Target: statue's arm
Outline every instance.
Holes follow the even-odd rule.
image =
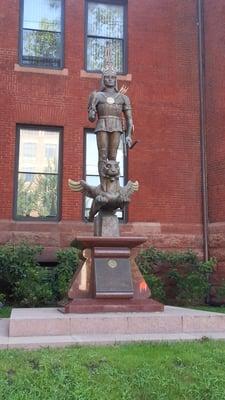
[[[90,122],[94,122],[96,118],[97,110],[96,111],[97,99],[97,92],[93,92],[90,96],[88,104],[88,118]]]
[[[123,111],[126,121],[126,143],[127,143],[130,148],[132,144],[133,123],[132,112],[132,111],[130,102],[128,97],[126,96],[124,96],[124,104]]]

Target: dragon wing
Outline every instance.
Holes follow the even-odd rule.
[[[121,189],[121,194],[123,197],[125,202],[126,201],[130,201],[130,197],[133,193],[138,191],[139,189],[139,185],[138,181],[132,182],[133,181],[128,181],[128,183],[122,188]]]
[[[68,184],[71,190],[74,191],[78,192],[82,192],[84,191],[84,187],[81,185],[81,181],[74,181],[70,179],[68,179]]]
[[[74,181],[70,179],[68,180],[68,184],[71,190],[77,192],[84,192],[86,196],[90,197],[91,198],[95,198],[98,193],[99,189],[99,187],[90,186],[86,181],[82,180],[78,181]]]

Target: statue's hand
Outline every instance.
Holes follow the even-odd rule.
[[[126,143],[130,149],[131,145],[132,147],[132,138],[130,136],[126,136]]]
[[[89,115],[87,116],[89,116],[89,120],[90,122],[94,122],[96,118],[96,111],[92,109],[92,110],[89,111]]]

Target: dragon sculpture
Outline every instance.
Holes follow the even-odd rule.
[[[113,212],[119,209],[123,209],[125,205],[129,203],[131,195],[135,192],[138,191],[139,185],[137,181],[134,182],[130,181],[123,187],[120,186],[119,179],[120,171],[118,162],[113,160],[108,160],[105,164],[103,169],[104,177],[104,189],[102,185],[94,186],[89,185],[86,181],[82,180],[78,181],[74,181],[69,178],[68,182],[70,189],[76,192],[83,192],[87,196],[93,199],[89,215],[89,221],[93,221],[95,216],[100,210]]]

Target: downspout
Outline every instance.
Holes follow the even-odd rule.
[[[205,113],[205,54],[204,31],[204,6],[203,4],[204,0],[197,0],[198,14],[197,27],[198,25],[198,53],[199,75],[199,94],[200,116],[200,137],[201,159],[201,167],[202,189],[202,209],[203,237],[203,244],[204,260],[208,261],[209,257],[208,242],[208,200],[207,177],[207,165],[206,142]]]

